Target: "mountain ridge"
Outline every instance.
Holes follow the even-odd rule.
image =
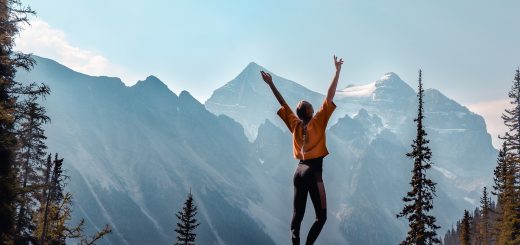
[[[94,77],[68,72],[66,67],[56,69],[44,59],[39,59],[34,71],[17,73],[17,78],[27,81],[45,81],[53,92],[43,103],[53,121],[46,129],[49,149],[65,158],[66,168],[71,169],[71,189],[75,194],[75,208],[87,221],[87,232],[108,222],[116,232],[103,244],[145,244],[170,243],[173,239],[174,213],[181,205],[190,186],[200,207],[199,219],[202,224],[198,229],[198,242],[205,244],[286,244],[291,211],[292,177],[297,161],[292,156],[291,135],[275,113],[279,106],[257,72],[259,65],[251,64],[251,71],[242,75],[243,81],[235,81],[234,85],[248,82],[247,86],[223,89],[220,95],[234,103],[226,113],[214,113],[185,90],[177,94],[163,90],[148,90],[124,86],[104,77]],[[318,242],[329,244],[380,244],[397,243],[406,232],[405,220],[395,220],[395,215],[402,206],[401,198],[408,190],[410,162],[405,156],[414,135],[413,119],[416,114],[415,92],[402,100],[355,99],[347,102],[337,101],[338,106],[327,131],[327,144],[330,154],[324,160],[324,177],[328,194],[328,221]],[[443,229],[447,229],[462,210],[475,207],[467,200],[477,200],[482,186],[488,184],[496,154],[481,118],[449,103],[445,106],[447,99],[432,92],[425,100],[427,130],[433,153],[434,168],[429,173],[439,185],[434,212]],[[302,92],[303,88],[277,78],[277,82],[292,106],[300,99],[312,99],[315,106],[322,102],[324,96],[310,90]],[[257,137],[252,141],[246,134],[248,127],[258,122]],[[302,227],[308,227],[313,221],[313,209],[309,207]],[[386,226],[373,229],[378,223]]]

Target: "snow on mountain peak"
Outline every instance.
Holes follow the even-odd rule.
[[[380,78],[375,82],[377,88],[378,87],[390,87],[399,89],[402,88],[411,88],[408,84],[401,79],[398,75],[392,72],[387,72],[389,73],[386,73]]]
[[[343,89],[336,92],[336,94],[340,96],[341,97],[366,97],[370,96],[375,92],[376,88],[376,82],[372,82],[372,83],[364,85],[350,85]]]
[[[401,90],[408,92],[413,92],[413,89],[406,83],[396,74],[392,72],[388,72],[380,78],[374,82],[368,84],[362,85],[349,85],[343,89],[336,92],[336,93],[340,98],[347,97],[373,97],[377,93],[388,89],[400,91]]]
[[[397,79],[400,80],[402,79],[395,73],[393,72],[388,72],[384,74],[378,81],[393,80]]]

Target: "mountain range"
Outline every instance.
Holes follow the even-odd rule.
[[[199,209],[198,218],[201,224],[197,231],[197,244],[286,244],[289,240],[289,225],[292,214],[292,176],[297,163],[292,157],[290,134],[275,113],[279,106],[259,75],[260,70],[269,71],[253,61],[235,78],[215,91],[203,105],[186,91],[175,94],[158,78],[150,76],[132,86],[125,86],[119,78],[90,76],[76,72],[52,60],[35,56],[37,64],[31,72],[18,72],[17,80],[23,82],[44,82],[50,86],[52,94],[42,101],[53,121],[46,126],[49,150],[65,158],[65,167],[71,177],[68,190],[74,193],[74,222],[84,216],[90,233],[108,223],[114,231],[102,244],[170,244],[174,241],[175,215],[191,189]],[[403,205],[401,199],[409,189],[412,162],[404,156],[409,150],[415,131],[413,119],[416,113],[416,91],[394,73],[387,73],[376,81],[365,85],[350,85],[336,92],[337,108],[329,124],[326,141],[331,154],[324,160],[324,178],[328,200],[328,220],[316,244],[394,244],[404,238],[407,228],[405,220],[394,218]],[[492,146],[483,118],[434,89],[425,91],[426,128],[433,153],[433,167],[429,174],[438,184],[433,213],[441,226],[440,234],[452,226],[463,209],[472,209],[477,205],[482,187],[490,183],[497,152]],[[292,81],[273,74],[274,82],[292,107],[301,99],[308,100],[317,108],[325,97]],[[313,208],[308,208],[302,227],[304,235],[313,221]]]

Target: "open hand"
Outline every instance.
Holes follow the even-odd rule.
[[[262,71],[261,70],[262,79],[269,85],[273,84],[272,78],[270,74],[266,72]]]
[[[343,60],[342,58],[338,60],[338,57],[334,55],[334,60],[335,66],[337,71],[341,70],[341,65],[343,64]]]

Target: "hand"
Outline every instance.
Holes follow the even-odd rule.
[[[271,75],[269,73],[262,71],[261,72],[262,78],[268,85],[272,85],[273,83]]]
[[[338,60],[338,57],[334,55],[334,60],[335,66],[337,71],[340,71],[341,69],[341,65],[343,64],[343,60],[342,58]]]

